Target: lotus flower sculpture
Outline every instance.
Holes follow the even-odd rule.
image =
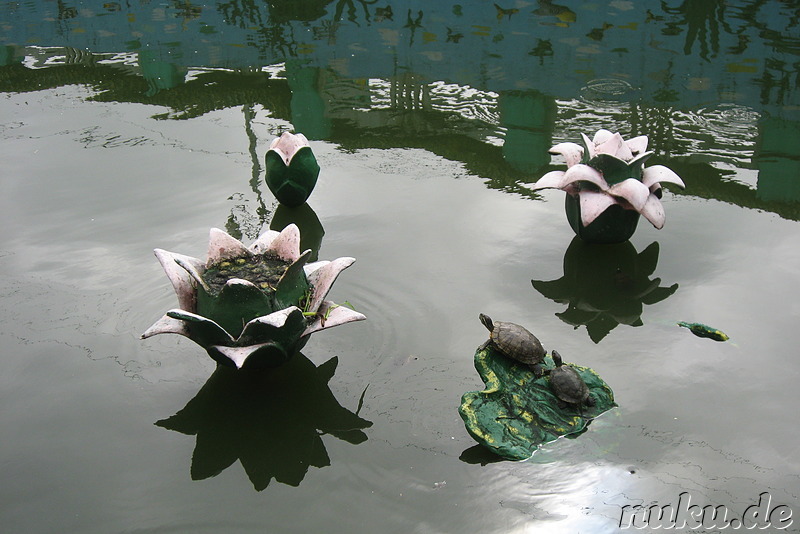
[[[563,155],[568,167],[566,171],[552,171],[545,174],[534,184],[533,189],[556,188],[566,192],[565,208],[568,220],[575,233],[585,241],[603,243],[614,243],[626,241],[633,235],[641,214],[658,229],[664,227],[665,213],[660,200],[662,193],[661,182],[669,182],[684,188],[684,183],[677,174],[665,166],[657,165],[645,168],[644,164],[652,155],[653,151],[647,151],[648,136],[641,136],[625,141],[620,134],[601,129],[597,132],[592,140],[582,133],[583,146],[569,142],[557,144],[550,149],[549,153]]]
[[[249,248],[222,230],[211,228],[207,261],[158,249],[154,251],[176,291],[179,307],[169,311],[143,334],[142,339],[164,333],[180,334],[194,341],[220,364],[238,367],[274,367],[282,364],[303,346],[311,333],[365,318],[363,314],[324,299],[339,273],[354,262],[354,258],[347,257],[307,264],[311,251],[299,252],[300,233],[293,223],[280,232],[267,230]]]
[[[266,170],[266,182],[270,190],[281,204],[291,207],[296,207],[304,204],[312,192],[317,181],[320,169],[306,137],[302,134],[293,134],[285,131],[281,136],[273,140],[268,150],[265,158]]]

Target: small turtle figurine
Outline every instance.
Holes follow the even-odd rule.
[[[583,404],[590,406],[595,406],[595,400],[591,396],[587,385],[574,368],[568,365],[565,366],[560,355],[557,351],[553,350],[552,357],[556,367],[549,371],[551,387],[556,397],[566,404],[575,405],[581,410]]]
[[[493,322],[487,315],[479,314],[480,322],[490,331],[490,338],[483,344],[481,349],[491,343],[502,354],[512,359],[529,366],[533,372],[536,378],[543,376],[544,372],[540,364],[543,362],[546,352],[539,341],[533,334],[523,327],[514,323],[506,322]]]

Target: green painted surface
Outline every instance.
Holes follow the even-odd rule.
[[[307,146],[299,149],[287,166],[278,154],[273,151],[268,151],[265,158],[266,168],[266,183],[279,202],[290,207],[298,207],[307,201],[316,184],[320,169],[312,150]]]
[[[561,403],[551,390],[548,375],[537,379],[529,368],[500,355],[491,347],[480,347],[475,354],[475,367],[487,387],[482,391],[467,392],[463,395],[459,411],[467,430],[474,439],[498,455],[511,460],[523,460],[529,458],[541,444],[554,440],[561,436],[583,432],[593,418],[615,406],[613,391],[592,369],[573,365],[588,387],[596,405],[578,407]],[[543,362],[546,369],[555,368],[552,359],[548,354]]]

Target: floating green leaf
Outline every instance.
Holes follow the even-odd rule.
[[[678,326],[687,328],[694,334],[699,337],[709,338],[718,341],[727,341],[730,337],[720,330],[714,328],[700,323],[677,322]]]
[[[475,367],[487,387],[482,391],[468,392],[463,395],[459,411],[467,430],[474,439],[495,453],[507,459],[522,460],[529,458],[542,443],[554,440],[561,436],[582,432],[593,418],[615,406],[613,391],[592,369],[572,365],[586,383],[595,402],[595,406],[578,406],[565,405],[557,399],[550,387],[548,375],[537,379],[528,367],[503,356],[489,346],[479,348],[475,354]],[[547,369],[552,369],[554,364],[549,354],[542,365]]]

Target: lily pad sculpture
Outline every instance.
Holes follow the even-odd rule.
[[[525,460],[532,456],[540,445],[566,435],[577,434],[585,430],[592,419],[615,406],[613,393],[609,386],[591,369],[570,364],[587,385],[593,406],[586,404],[582,406],[565,405],[554,393],[549,381],[548,371],[555,367],[553,360],[548,354],[544,361],[546,376],[537,378],[529,367],[502,356],[490,345],[479,347],[474,356],[475,367],[487,387],[482,391],[468,392],[463,395],[459,411],[468,432],[476,441],[501,457],[511,460]]]
[[[366,319],[363,314],[325,299],[339,273],[354,262],[354,258],[347,257],[307,264],[311,251],[299,252],[300,233],[296,225],[292,224],[280,232],[267,230],[249,248],[222,230],[214,228],[210,231],[208,257],[206,261],[158,249],[154,251],[176,291],[179,307],[169,311],[143,334],[142,339],[165,333],[179,334],[189,338],[205,349],[219,364],[238,367],[274,367],[282,364],[304,345],[312,333],[346,323]]]
[[[311,194],[316,184],[320,169],[306,137],[302,134],[293,134],[285,131],[281,136],[273,140],[267,152],[265,159],[267,186],[280,203],[289,207],[297,207],[305,203]]]
[[[534,184],[533,189],[556,188],[566,192],[565,207],[567,218],[574,232],[585,241],[599,243],[617,243],[627,241],[635,231],[640,214],[658,229],[662,229],[665,221],[665,213],[660,200],[662,193],[661,182],[669,182],[684,188],[684,183],[677,174],[665,166],[657,165],[645,168],[644,164],[654,153],[647,150],[648,136],[641,136],[625,141],[620,134],[601,129],[597,132],[592,140],[582,133],[583,146],[571,142],[559,143],[548,150],[552,154],[560,154],[566,159],[567,171],[549,171]]]

